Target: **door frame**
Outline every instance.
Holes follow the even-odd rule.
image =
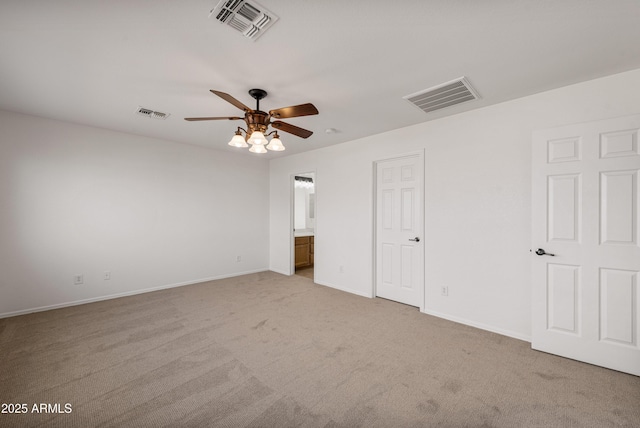
[[[289,248],[290,258],[289,269],[290,275],[295,275],[295,176],[298,176],[306,174],[313,174],[314,193],[316,194],[315,199],[315,210],[314,214],[315,218],[314,237],[314,242],[317,235],[317,204],[318,200],[317,195],[318,191],[317,182],[317,173],[315,169],[302,172],[299,172],[290,174],[289,183],[289,192],[290,190],[289,201],[290,212],[289,219]],[[314,282],[315,280],[315,265],[314,267]]]
[[[425,195],[426,191],[425,162],[425,149],[409,152],[375,160],[372,163],[372,187],[373,191],[372,198],[373,203],[372,208],[372,263],[372,280],[371,297],[376,299],[378,282],[377,273],[377,253],[378,243],[377,228],[378,224],[377,207],[378,200],[377,193],[378,189],[377,178],[377,171],[379,163],[413,157],[417,156],[422,170],[422,190],[420,207],[422,211],[423,220],[421,225],[422,231],[423,250],[422,259],[422,283],[419,290],[420,296],[419,311],[424,313],[426,306],[426,260],[425,256],[426,238]]]

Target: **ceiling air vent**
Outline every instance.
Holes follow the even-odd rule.
[[[272,25],[278,20],[278,17],[254,1],[236,0],[221,0],[211,12],[209,17],[215,17],[215,19],[242,33],[248,39],[255,40],[259,37]]]
[[[426,113],[430,112],[480,98],[476,91],[470,85],[464,76],[452,81],[409,95],[403,97]]]
[[[143,107],[138,107],[136,113],[143,116],[150,117],[163,120],[167,118],[170,114],[160,112],[151,110]]]

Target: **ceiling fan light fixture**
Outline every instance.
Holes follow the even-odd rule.
[[[249,146],[246,142],[244,137],[243,137],[241,132],[238,130],[231,140],[228,144],[228,145],[239,148],[245,148]]]
[[[268,143],[268,142],[263,133],[259,131],[253,131],[248,141],[251,144],[255,146],[256,145],[264,145]]]
[[[266,147],[268,149],[272,151],[284,151],[285,147],[284,146],[279,138],[277,132]]]
[[[267,153],[267,151],[264,145],[252,145],[249,151],[253,153],[264,154],[262,153]]]

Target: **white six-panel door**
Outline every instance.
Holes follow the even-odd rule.
[[[423,225],[423,154],[376,162],[376,295],[385,298],[421,308],[424,294]]]
[[[638,279],[640,269],[639,200],[640,154],[638,144],[640,119],[639,115],[557,128],[535,132],[533,136],[533,197],[532,201],[533,241],[532,347],[539,350],[625,372],[640,375],[640,329]]]

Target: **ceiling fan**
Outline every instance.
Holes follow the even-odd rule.
[[[236,147],[247,147],[251,144],[251,151],[257,153],[266,153],[268,149],[276,151],[280,151],[285,149],[277,134],[278,130],[293,134],[302,138],[308,138],[314,132],[277,120],[271,122],[271,118],[280,119],[319,114],[318,110],[313,104],[309,103],[270,110],[268,113],[260,110],[260,100],[267,96],[267,91],[260,89],[252,89],[247,92],[256,100],[256,110],[250,108],[229,94],[212,89],[211,92],[245,112],[244,117],[235,116],[225,117],[206,117],[184,118],[189,121],[224,120],[244,120],[248,129],[239,127],[229,145]],[[270,125],[277,130],[267,133]],[[265,137],[275,133],[270,142]],[[244,137],[241,131],[246,132]]]

